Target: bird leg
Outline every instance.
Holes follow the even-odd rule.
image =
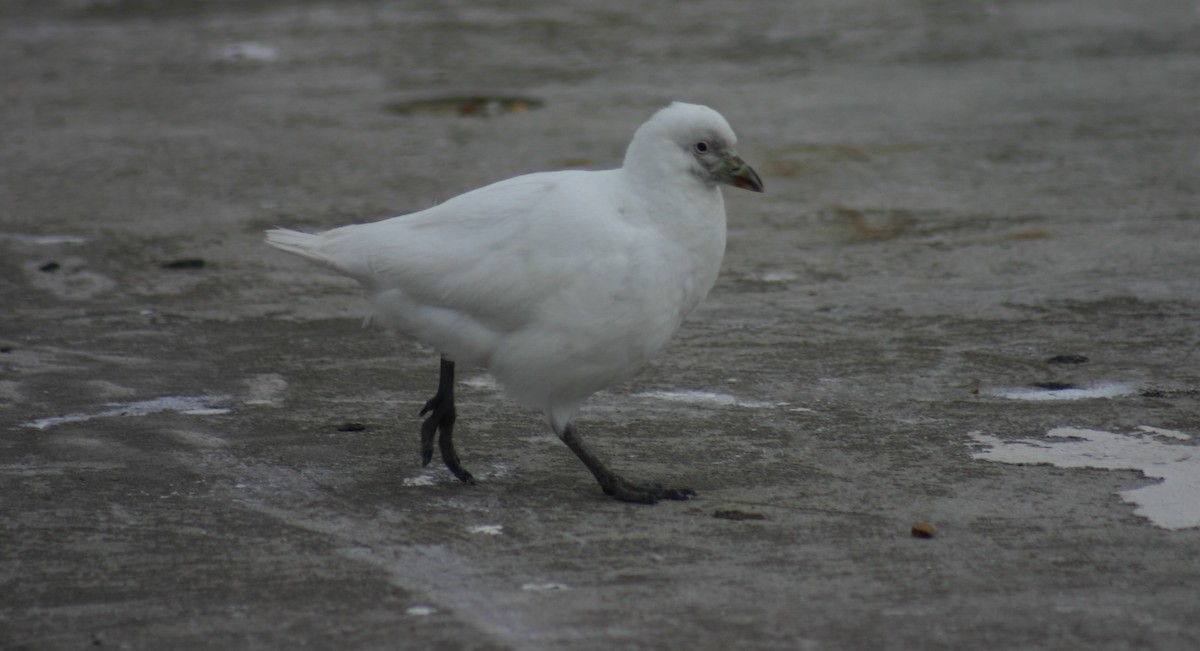
[[[443,462],[459,480],[471,484],[475,483],[473,476],[462,467],[453,444],[453,429],[456,418],[456,411],[454,403],[454,376],[455,364],[443,356],[440,361],[440,374],[437,392],[425,405],[419,415],[430,414],[421,427],[421,456],[423,465],[428,465],[432,458],[433,438],[439,431],[438,442]]]
[[[685,500],[696,495],[692,489],[669,489],[657,484],[633,484],[608,469],[588,447],[579,436],[573,423],[569,423],[558,434],[560,438],[576,455],[592,473],[605,493],[621,501],[648,504],[656,503],[659,499]]]

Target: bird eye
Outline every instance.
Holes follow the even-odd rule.
[[[709,152],[709,144],[705,141],[698,141],[694,146],[696,152],[703,154]]]

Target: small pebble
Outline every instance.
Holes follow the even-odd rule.
[[[918,538],[930,539],[935,537],[936,533],[934,526],[932,524],[924,522],[920,522],[913,525],[911,529],[911,536]]]
[[[1090,361],[1088,357],[1082,355],[1072,354],[1056,355],[1048,359],[1046,363],[1053,364],[1081,364]]]
[[[174,270],[187,269],[200,269],[206,266],[205,260],[198,258],[185,258],[163,263],[161,268]]]

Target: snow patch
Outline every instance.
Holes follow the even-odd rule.
[[[553,582],[547,582],[543,583],[526,583],[521,586],[522,591],[532,592],[555,591],[567,590],[569,588],[565,584]]]
[[[432,486],[436,483],[433,475],[428,473],[402,479],[402,485],[406,487],[415,487]]]
[[[633,397],[684,403],[724,407],[733,406],[747,408],[770,408],[787,404],[743,399],[732,395],[720,393],[696,390],[677,390],[675,391],[648,391],[635,394]]]
[[[1196,437],[1182,432],[1141,425],[1136,432],[1122,433],[1071,427],[1061,427],[1048,430],[1046,439],[1005,440],[978,431],[969,434],[976,443],[986,447],[971,453],[977,459],[1012,464],[1048,464],[1063,468],[1087,468],[1111,470],[1135,470],[1159,482],[1146,486],[1117,492],[1122,500],[1135,505],[1135,514],[1147,518],[1156,526],[1170,530],[1176,530],[1200,527],[1200,448],[1196,444]]]
[[[108,403],[109,409],[95,413],[78,413],[45,418],[24,423],[23,426],[43,430],[62,424],[88,421],[95,418],[140,416],[171,411],[194,416],[208,416],[228,413],[230,409],[214,405],[227,401],[229,396],[167,396],[147,400],[124,403]]]
[[[1126,383],[1104,383],[1092,387],[1084,388],[1053,389],[1033,388],[1011,388],[988,391],[988,394],[1012,400],[1031,401],[1061,401],[1106,398],[1114,398],[1132,394],[1137,390],[1134,385]]]

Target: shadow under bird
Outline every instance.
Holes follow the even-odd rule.
[[[454,380],[456,364],[487,368],[512,400],[543,412],[551,428],[593,474],[605,493],[619,500],[642,503],[695,496],[693,490],[632,482],[611,471],[582,440],[574,424],[581,406],[593,393],[626,379],[660,351],[715,283],[725,250],[726,216],[720,184],[761,192],[764,186],[755,171],[735,153],[736,136],[725,119],[709,107],[676,102],[656,113],[636,131],[620,168],[602,171],[557,171],[521,176],[476,189],[422,211],[368,224],[348,226],[314,234],[282,229],[266,231],[267,244],[326,266],[359,282],[365,288],[380,324],[432,346],[442,355],[437,393],[422,408],[421,451],[423,463],[431,461],[435,437],[444,463],[462,482],[475,482],[459,460],[452,438],[455,421]]]

